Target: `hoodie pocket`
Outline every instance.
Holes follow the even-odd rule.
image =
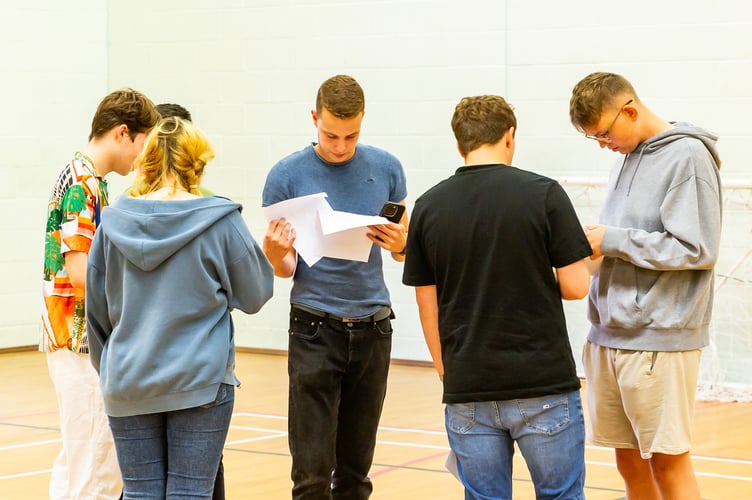
[[[608,327],[632,329],[645,326],[650,320],[644,317],[643,310],[640,304],[640,298],[645,294],[640,292],[634,266],[628,265],[614,259],[608,259],[612,262],[604,262],[598,279],[596,307],[598,318],[591,314],[591,319]]]
[[[712,295],[712,282],[704,283],[703,271],[656,271],[639,268],[621,261],[617,261],[607,279],[601,274],[598,286],[598,300],[597,307],[600,323],[609,327],[625,329],[665,329],[669,330],[686,329],[690,330],[698,328],[704,321]]]

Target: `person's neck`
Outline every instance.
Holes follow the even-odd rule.
[[[114,170],[113,162],[111,161],[107,152],[97,140],[93,138],[81,151],[92,163],[97,176],[103,178]]]
[[[485,144],[474,150],[466,154],[464,158],[465,167],[470,167],[479,165],[498,164],[510,165],[512,161],[513,153],[502,144],[498,143],[494,145],[489,145]]]
[[[161,185],[158,189],[140,196],[138,198],[150,200],[184,200],[197,198],[198,196],[188,192],[180,183],[168,183]]]
[[[673,128],[674,125],[650,111],[651,110],[643,110],[642,114],[643,118],[643,122],[641,142],[642,142],[661,133],[665,132]]]
[[[188,200],[199,197],[194,194],[189,192],[174,176],[170,176],[155,190],[138,197],[148,200]]]

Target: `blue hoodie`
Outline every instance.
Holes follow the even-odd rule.
[[[588,337],[593,343],[611,348],[644,351],[684,351],[698,349],[708,344],[713,299],[714,269],[720,246],[722,202],[719,158],[715,148],[716,136],[689,123],[676,123],[674,127],[643,142],[612,172],[605,201],[601,213],[600,222],[608,226],[602,242],[603,263],[591,283],[589,299],[589,318],[592,325]]]
[[[123,197],[105,209],[89,253],[86,286],[86,312],[91,362],[99,372],[106,413],[116,417],[163,412],[199,406],[214,401],[220,384],[239,384],[234,372],[234,329],[230,311],[237,308],[247,313],[256,313],[273,294],[273,269],[249,231],[240,214],[241,206],[225,198],[211,197],[180,201],[143,200]]]

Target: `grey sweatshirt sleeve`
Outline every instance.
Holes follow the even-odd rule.
[[[721,204],[719,183],[716,171],[702,176],[697,173],[671,187],[660,204],[660,220],[663,230],[651,231],[635,228],[607,227],[602,243],[602,251],[605,256],[620,258],[642,268],[658,271],[712,269],[717,261],[720,244],[721,222]],[[706,168],[715,170],[715,164]]]

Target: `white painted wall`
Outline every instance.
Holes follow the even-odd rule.
[[[1,167],[0,201],[6,214],[18,214],[3,221],[6,236],[1,264],[10,285],[3,294],[5,314],[0,322],[0,346],[35,343],[44,202],[53,177],[72,149],[83,143],[95,105],[105,92],[126,85],[142,90],[156,102],[172,101],[186,105],[217,147],[217,159],[208,167],[205,185],[245,204],[244,216],[259,240],[265,228],[259,200],[266,172],[280,158],[316,139],[309,114],[319,83],[336,72],[355,76],[365,88],[367,105],[361,141],[391,150],[402,160],[408,175],[409,202],[460,166],[449,124],[454,105],[464,95],[491,93],[503,94],[515,106],[519,124],[516,165],[554,177],[587,176],[605,177],[614,157],[581,138],[568,122],[568,102],[572,85],[595,69],[621,72],[633,82],[644,101],[668,119],[692,121],[720,133],[724,178],[749,178],[744,147],[751,140],[752,92],[752,7],[742,0],[709,3],[696,0],[634,1],[627,4],[508,0],[330,0],[256,0],[91,1],[65,2],[65,9],[51,0],[39,0],[26,7],[9,9],[15,31],[0,33],[3,51],[15,44],[1,71],[9,108],[0,136],[7,163]],[[237,318],[239,345],[285,349],[289,283],[278,279],[275,298],[259,315]],[[398,316],[393,357],[427,360],[412,290],[400,284],[401,266],[390,262],[385,269]],[[573,318],[573,343],[577,352],[585,334],[580,317]],[[111,179],[112,193],[120,192],[129,179]],[[733,231],[749,231],[748,222],[738,222]],[[575,303],[567,308],[577,315],[582,308]]]
[[[44,234],[47,201],[55,178],[75,150],[86,145],[92,116],[99,101],[107,92],[106,4],[97,0],[75,0],[63,2],[51,0],[3,2],[0,8],[0,88],[3,92],[0,119],[0,213],[0,232],[2,239],[0,254],[0,274],[4,285],[0,293],[0,348],[38,343]]]

